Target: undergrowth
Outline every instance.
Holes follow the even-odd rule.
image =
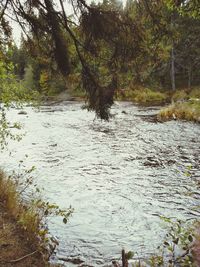
[[[189,222],[185,222],[178,220],[175,221],[163,216],[160,216],[161,220],[168,226],[168,230],[162,243],[157,249],[157,252],[148,258],[146,259],[134,259],[134,252],[130,251],[126,253],[124,253],[125,259],[123,259],[123,251],[122,249],[122,266],[127,267],[127,266],[136,267],[196,267],[200,265],[198,265],[196,249],[197,245],[196,240],[198,240],[198,237],[196,233],[197,221]],[[115,261],[112,264],[116,267],[120,267],[121,264]]]
[[[161,110],[158,115],[158,120],[163,121],[174,120],[178,119],[179,120],[185,120],[189,121],[200,122],[200,101],[191,100],[187,102],[177,102],[172,104],[165,108],[161,109]]]
[[[4,172],[0,169],[0,200],[6,208],[8,212],[15,220],[18,225],[19,225],[30,244],[33,244],[42,255],[45,261],[48,261],[55,249],[59,242],[53,238],[50,234],[47,225],[47,218],[51,216],[62,216],[64,224],[65,222],[66,224],[68,220],[73,211],[71,207],[66,210],[61,210],[57,205],[49,203],[44,201],[40,198],[36,198],[26,201],[22,197],[22,192],[28,188],[28,186],[32,184],[32,180],[31,176],[29,176],[32,171],[32,167],[31,169],[26,171],[27,178],[22,183],[17,177],[6,176]]]
[[[150,88],[140,87],[142,86],[137,86],[134,88],[130,88],[123,90],[118,90],[116,97],[117,100],[127,100],[138,103],[139,104],[160,104],[164,103],[167,99],[169,94],[161,92],[149,89]]]

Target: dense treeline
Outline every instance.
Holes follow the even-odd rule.
[[[127,0],[125,7],[118,0],[105,0],[99,4],[94,3],[88,4],[81,0],[71,2],[74,9],[74,16],[67,16],[65,9],[64,1],[59,1],[60,7],[56,6],[54,1],[49,0],[25,1],[25,6],[19,1],[8,1],[1,5],[1,50],[7,61],[11,62],[13,66],[12,70],[19,81],[22,81],[23,86],[31,90],[35,90],[42,94],[47,96],[56,94],[66,89],[73,91],[85,91],[88,99],[88,108],[95,110],[98,116],[105,119],[109,118],[109,109],[113,102],[113,98],[117,91],[122,93],[124,89],[129,91],[146,87],[156,90],[175,90],[179,88],[186,88],[190,90],[192,86],[198,86],[200,82],[200,48],[199,44],[200,20],[195,1],[166,1]],[[20,46],[16,46],[12,40],[9,22],[11,14],[11,8],[16,21],[20,24],[23,34]]]

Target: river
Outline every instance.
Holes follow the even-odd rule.
[[[29,107],[25,108],[27,115],[19,115],[17,109],[11,109],[8,114],[9,120],[14,121],[20,121],[26,134],[19,143],[10,141],[8,148],[13,151],[11,155],[6,151],[0,155],[0,166],[7,170],[16,169],[20,160],[24,160],[27,153],[29,157],[25,161],[27,167],[35,165],[37,169],[34,174],[38,186],[43,189],[43,198],[58,204],[62,208],[66,208],[72,205],[74,212],[67,225],[63,225],[61,218],[52,218],[49,222],[49,228],[52,234],[56,236],[60,243],[53,261],[64,262],[58,259],[82,259],[85,265],[96,266],[107,266],[112,260],[120,257],[121,248],[134,251],[136,256],[147,256],[156,251],[157,246],[161,244],[166,232],[167,226],[159,217],[164,216],[174,219],[188,220],[199,217],[200,213],[197,208],[200,204],[200,193],[198,183],[200,172],[199,166],[200,160],[200,126],[194,123],[173,121],[162,123],[156,123],[153,116],[158,112],[157,108],[139,107],[127,102],[116,103],[112,109],[113,118],[108,122],[104,122],[95,118],[94,114],[82,109],[82,103],[70,102],[42,106],[39,111]],[[190,167],[190,175],[185,175],[185,171]],[[68,262],[65,266],[74,266]]]

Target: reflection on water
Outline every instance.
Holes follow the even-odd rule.
[[[11,110],[9,114],[11,120],[21,121],[27,134],[19,144],[11,142],[10,147],[13,151],[12,157],[5,153],[0,156],[1,165],[8,169],[15,169],[19,159],[23,159],[25,154],[29,155],[28,162],[30,166],[34,165],[38,168],[35,174],[38,185],[44,188],[45,197],[63,208],[67,207],[71,204],[75,211],[67,226],[62,224],[61,219],[55,218],[49,223],[50,230],[60,241],[56,260],[73,258],[83,260],[86,264],[94,266],[105,266],[110,263],[113,258],[118,258],[122,247],[135,251],[142,256],[154,251],[161,242],[165,232],[165,226],[160,220],[159,215],[186,220],[200,215],[194,208],[200,204],[199,193],[196,181],[199,176],[200,126],[192,123],[179,122],[155,123],[154,116],[158,110],[151,108],[139,108],[128,103],[121,103],[114,106],[113,111],[114,117],[109,123],[94,119],[94,114],[81,109],[81,104],[67,102],[58,105],[43,106],[39,112],[27,107],[28,116],[19,115],[17,110]],[[186,168],[192,166],[190,178],[183,174]],[[67,262],[65,266],[72,266]]]

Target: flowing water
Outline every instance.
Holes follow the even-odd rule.
[[[37,167],[35,178],[39,187],[44,188],[43,197],[65,208],[72,204],[74,212],[67,225],[63,225],[61,218],[52,218],[49,222],[49,227],[52,234],[56,236],[60,244],[54,261],[74,259],[83,260],[85,266],[106,266],[111,263],[113,258],[119,258],[122,247],[136,252],[142,257],[156,251],[156,247],[161,244],[166,232],[166,224],[161,221],[160,216],[165,216],[175,219],[188,220],[192,218],[197,218],[200,214],[197,208],[200,204],[200,192],[198,186],[200,156],[200,126],[192,123],[172,121],[164,123],[156,123],[153,116],[157,113],[157,108],[140,108],[129,103],[117,103],[112,109],[113,117],[110,122],[103,122],[94,118],[94,114],[81,109],[82,104],[74,102],[64,102],[56,105],[42,106],[40,110],[34,110],[30,107],[26,107],[27,115],[18,115],[19,110],[13,109],[9,112],[10,120],[20,121],[24,126],[25,136],[20,143],[10,142],[9,148],[13,151],[11,156],[5,152],[0,157],[0,164],[7,170],[16,169],[20,160],[25,158],[25,154],[28,154],[27,165]],[[190,168],[190,176],[184,173]],[[68,261],[65,266],[72,266]]]

